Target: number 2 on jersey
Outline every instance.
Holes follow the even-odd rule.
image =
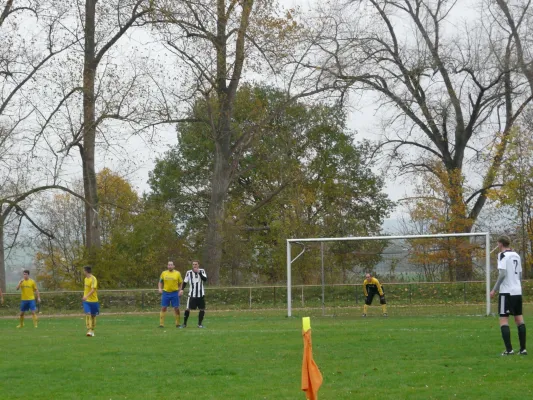
[[[515,274],[518,274],[517,270],[518,264],[518,260],[514,259],[513,261],[515,268]]]

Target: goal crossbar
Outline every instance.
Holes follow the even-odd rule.
[[[462,233],[440,234],[415,235],[391,236],[348,237],[313,238],[287,239],[287,316],[292,317],[292,263],[302,255],[306,251],[304,243],[315,242],[355,241],[370,240],[383,240],[406,239],[441,238],[468,237],[485,237],[485,261],[486,283],[486,316],[490,315],[490,252],[490,232],[479,232],[475,233]],[[299,254],[293,259],[291,251],[291,245],[294,244],[300,244],[304,247]],[[321,247],[322,257],[323,264],[323,247]]]

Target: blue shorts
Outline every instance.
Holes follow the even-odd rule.
[[[33,311],[31,312],[36,311],[36,304],[35,300],[22,300],[20,306],[20,312]]]
[[[99,302],[90,302],[84,301],[83,303],[83,307],[84,311],[86,314],[97,315],[99,314]]]
[[[167,307],[170,305],[175,308],[179,307],[180,303],[178,294],[179,292],[178,291],[172,292],[166,292],[164,290],[161,299],[161,306],[163,307]]]

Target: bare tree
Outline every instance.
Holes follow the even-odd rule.
[[[51,61],[74,44],[73,40],[66,40],[62,33],[62,28],[67,8],[64,3],[41,0],[8,1],[0,5],[0,35],[2,42],[0,49],[0,241],[0,288],[5,289],[5,259],[7,255],[5,251],[11,249],[18,236],[20,224],[24,218],[37,227],[26,211],[27,199],[34,194],[55,186],[57,182],[46,183],[45,172],[48,166],[57,167],[62,162],[57,158],[40,171],[37,167],[41,160],[40,151],[49,148],[48,142],[42,148],[39,143],[39,135],[35,134],[34,118],[38,112],[34,103],[40,85],[45,79]],[[6,244],[4,235],[9,227],[13,228],[11,244]]]
[[[514,46],[513,50],[516,55],[519,69],[527,80],[529,84],[532,95],[533,93],[533,49],[531,45],[530,37],[532,33],[533,15],[533,6],[531,0],[520,0],[516,1],[496,0],[498,6],[503,18],[498,15],[497,10],[490,10],[493,2],[489,2],[489,10],[493,12],[493,16],[498,23],[504,25],[505,29],[511,36],[514,42]]]
[[[314,68],[320,68],[329,78],[350,83],[354,89],[374,94],[379,98],[377,103],[384,112],[383,125],[386,136],[375,152],[380,155],[386,148],[390,162],[397,166],[400,174],[430,174],[436,177],[446,192],[450,207],[449,231],[470,232],[486,202],[489,189],[495,185],[512,126],[531,99],[530,93],[525,93],[523,79],[516,74],[512,53],[513,37],[504,33],[494,25],[483,25],[480,19],[464,21],[457,14],[458,2],[443,0],[370,0],[365,2],[356,0],[343,3],[342,11],[335,14],[328,10],[327,29],[319,46],[324,54],[321,63],[307,63]],[[469,278],[472,272],[470,263],[464,261],[457,271],[457,279]],[[491,148],[490,157],[485,157],[487,148]],[[467,176],[476,178],[467,181]]]

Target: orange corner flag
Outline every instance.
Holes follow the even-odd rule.
[[[318,400],[318,391],[323,381],[322,375],[313,359],[312,350],[310,319],[309,317],[304,317],[302,322],[303,324],[303,332],[304,350],[302,366],[302,381],[301,386],[302,390],[306,392],[306,398],[309,400]]]

